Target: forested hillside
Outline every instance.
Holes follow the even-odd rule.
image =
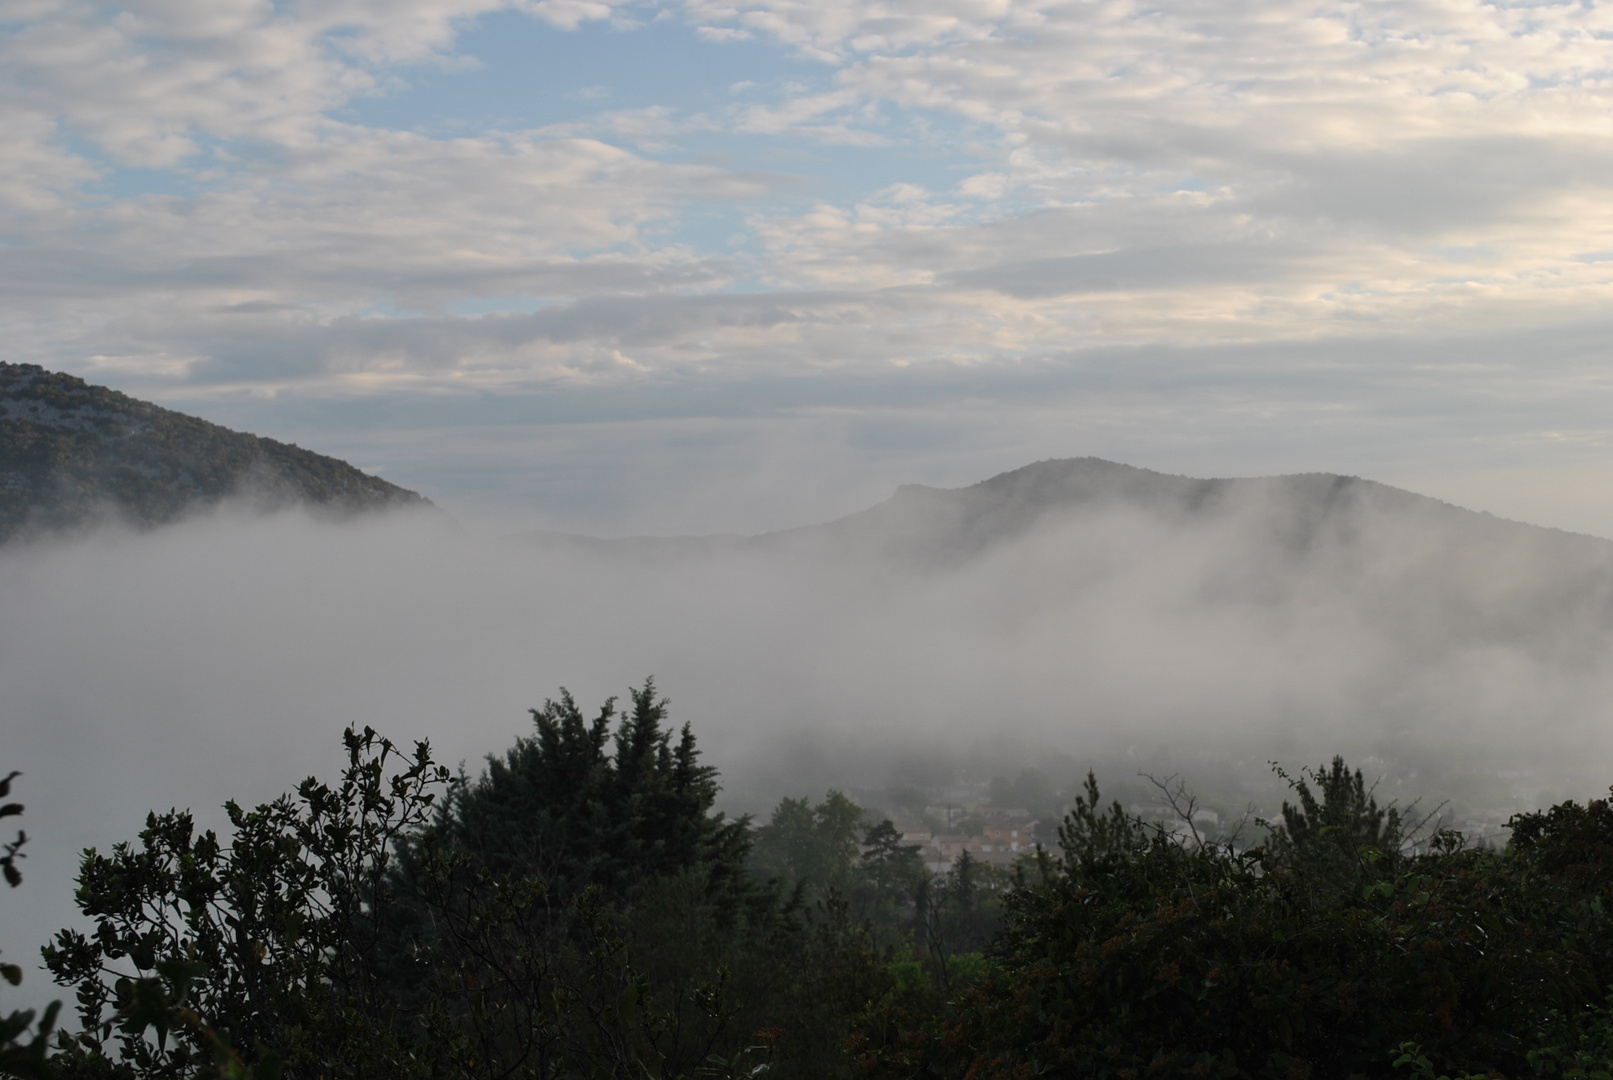
[[[0,542],[25,532],[59,530],[111,516],[143,527],[170,522],[195,509],[237,495],[269,507],[300,503],[342,513],[428,503],[420,495],[366,474],[344,462],[291,445],[237,432],[33,365],[0,363]]]
[[[1187,829],[1151,825],[1104,801],[1091,775],[1059,828],[1056,849],[1035,849],[1006,871],[961,857],[942,873],[924,865],[894,828],[833,791],[818,803],[786,797],[763,826],[714,812],[718,776],[700,762],[691,728],[671,728],[666,703],[647,682],[621,713],[611,701],[590,717],[565,694],[533,712],[533,732],[473,777],[439,766],[426,743],[405,752],[370,730],[346,732],[346,771],[251,810],[229,803],[227,832],[198,831],[188,811],[154,812],[131,841],[84,857],[76,900],[89,930],[63,929],[44,957],[77,1017],[22,1009],[1,1022],[0,1073],[24,1077],[209,1078],[375,1077],[657,1080],[748,1077],[1009,1080],[1032,1077],[1589,1077],[1613,1076],[1613,807],[1570,802],[1514,817],[1506,849],[1476,849],[1378,797],[1342,759],[1288,778],[1291,798],[1271,822],[1252,819],[1212,840],[1192,828],[1192,796],[1179,784],[1162,785]]]

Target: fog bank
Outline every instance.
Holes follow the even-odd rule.
[[[985,777],[1036,762],[1069,772],[1094,764],[1103,778],[1170,770],[1238,796],[1260,794],[1271,758],[1296,766],[1341,751],[1404,784],[1463,785],[1469,803],[1525,803],[1597,792],[1613,780],[1609,647],[1613,642],[1613,544],[1490,520],[1382,488],[1312,519],[1297,489],[1253,483],[1189,505],[1122,497],[1058,506],[981,533],[978,521],[1008,521],[1001,506],[966,522],[920,490],[888,503],[881,516],[776,539],[617,544],[475,538],[436,516],[401,513],[338,525],[293,512],[264,517],[230,510],[150,533],[113,531],[0,551],[0,728],[32,843],[0,942],[10,960],[68,918],[76,851],[134,837],[147,810],[191,806],[215,822],[220,802],[268,800],[310,773],[336,774],[343,726],[369,724],[400,742],[429,736],[443,760],[476,763],[529,729],[527,710],[566,685],[587,709],[652,674],[723,776],[731,808],[762,811],[784,794]],[[914,557],[913,537],[935,540],[933,557]],[[44,997],[44,975],[33,975],[29,998]]]

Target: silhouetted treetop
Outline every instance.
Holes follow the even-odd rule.
[[[749,846],[748,824],[712,811],[719,789],[714,768],[700,764],[694,735],[686,723],[676,735],[666,725],[668,701],[657,697],[652,679],[630,693],[631,709],[619,718],[615,698],[608,699],[592,719],[585,716],[568,691],[531,712],[536,730],[500,757],[490,757],[483,776],[462,786],[444,805],[443,824],[455,842],[477,853],[489,868],[499,873],[536,873],[563,891],[597,884],[609,895],[624,895],[643,880],[699,867],[708,871],[714,890],[727,892],[742,887]]]
[[[1379,806],[1360,769],[1350,771],[1341,756],[1335,756],[1329,766],[1303,770],[1298,779],[1279,772],[1290,784],[1298,799],[1298,806],[1284,801],[1281,812],[1282,821],[1271,830],[1270,847],[1274,863],[1280,864],[1309,860],[1345,859],[1356,862],[1368,850],[1391,859],[1399,855],[1406,833],[1399,808]]]

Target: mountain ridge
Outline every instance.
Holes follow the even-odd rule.
[[[405,506],[432,507],[432,503],[419,494],[363,472],[341,460],[278,441],[225,428],[38,365],[0,363],[0,543],[16,537],[67,530],[112,517],[143,527],[162,525],[228,498],[241,498],[266,509],[298,504],[341,515]]]
[[[1272,525],[1292,549],[1311,547],[1330,528],[1351,528],[1348,518],[1363,511],[1418,517],[1449,527],[1469,526],[1480,534],[1530,536],[1545,542],[1598,547],[1613,558],[1613,540],[1509,519],[1358,476],[1319,472],[1232,478],[1199,478],[1160,472],[1094,457],[1044,459],[955,489],[912,483],[899,485],[887,500],[829,521],[751,535],[733,534],[604,538],[561,532],[523,533],[510,539],[537,546],[559,546],[600,552],[673,554],[723,550],[832,549],[848,546],[923,563],[950,563],[976,555],[997,544],[1029,533],[1045,522],[1080,511],[1135,511],[1179,524],[1209,521],[1262,502],[1274,512]]]

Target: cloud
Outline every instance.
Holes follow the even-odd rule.
[[[957,274],[952,279],[957,285],[989,288],[1019,298],[1177,288],[1214,282],[1265,280],[1276,267],[1286,265],[1287,250],[1263,250],[1251,244],[1216,246],[1211,245],[1158,248],[1132,248],[1119,251],[1024,260]]]
[[[0,38],[0,318],[13,358],[109,377],[204,406],[229,394],[376,396],[571,385],[708,386],[717,397],[760,377],[1038,364],[1131,347],[1196,358],[1204,347],[1270,347],[1293,358],[1319,340],[1370,350],[1402,342],[1459,397],[1513,394],[1518,385],[1443,349],[1476,333],[1555,342],[1613,297],[1613,265],[1584,255],[1613,249],[1609,112],[1613,14],[1606,5],[1435,3],[1327,7],[1282,0],[1245,4],[859,0],[671,0],[659,5],[454,0],[141,3],[29,6]],[[543,92],[507,76],[526,61],[477,35],[493,19],[520,19],[559,38],[585,78],[555,89],[563,110],[524,129],[473,95]],[[710,87],[692,66],[675,105],[625,71],[640,20],[672,48],[709,49]],[[1201,384],[1197,360],[1182,359],[1133,400],[1130,424],[1145,426]],[[1236,380],[1219,388],[1259,413],[1269,396],[1308,397],[1315,371],[1302,360],[1267,367],[1258,394]],[[1521,411],[1482,437],[1494,451],[1538,436],[1536,418]],[[1575,356],[1535,356],[1538,395],[1555,401]],[[403,87],[441,72],[480,73],[441,83],[429,122]],[[1398,409],[1399,382],[1367,363],[1385,411]],[[1308,452],[1298,443],[1274,447],[1275,464]]]
[[[705,40],[717,42],[725,42],[751,40],[753,35],[745,30],[727,27],[701,26],[696,29],[696,33]]]
[[[1574,256],[1612,238],[1600,74],[1608,65],[1600,10],[1567,5],[1314,10],[1285,0],[1212,12],[1188,5],[693,3],[678,8],[705,36],[759,35],[833,59],[837,85],[689,117],[651,106],[536,133],[491,133],[448,140],[333,121],[331,111],[417,63],[451,57],[461,28],[500,5],[488,0],[419,0],[402,8],[345,0],[281,9],[244,0],[198,12],[180,3],[46,11],[7,39],[24,154],[55,168],[13,187],[56,212],[20,219],[34,265],[66,267],[85,220],[99,223],[93,254],[108,265],[188,261],[194,276],[255,293],[175,303],[175,313],[270,298],[330,316],[455,302],[488,276],[520,277],[520,263],[612,251],[644,261],[643,276],[692,252],[644,231],[704,202],[771,197],[776,185],[758,175],[659,159],[686,138],[715,132],[883,147],[900,135],[886,108],[956,117],[961,137],[989,169],[947,191],[901,200],[876,189],[800,211],[774,199],[743,223],[765,255],[750,274],[777,287],[847,289],[951,283],[1015,297],[1014,316],[1048,328],[1018,347],[1057,348],[1103,337],[1186,340],[1212,321],[1247,339],[1355,333],[1363,323],[1415,331],[1469,318],[1476,302],[1510,320],[1549,320],[1605,291],[1608,275]],[[941,287],[927,300],[955,316],[969,304],[974,328],[937,313],[947,341],[907,357],[999,350],[1003,307]],[[100,202],[72,198],[72,184],[126,165],[181,171],[194,191]],[[1136,279],[1126,311],[1068,311],[1067,297]],[[611,15],[607,5],[526,9],[567,27]],[[30,292],[83,296],[80,278],[32,274]],[[113,165],[61,153],[61,130],[95,142]],[[442,291],[428,298],[396,283],[420,279],[431,261],[441,266]],[[586,274],[569,289],[531,288],[548,301],[586,289]],[[1006,253],[992,236],[1026,243]],[[1129,270],[1105,275],[1093,259]]]
[[[1272,756],[1297,766],[1339,750],[1402,778],[1422,769],[1415,793],[1529,805],[1544,797],[1592,794],[1608,767],[1608,544],[1540,535],[1389,498],[1334,506],[1334,517],[1306,518],[1278,491],[1256,488],[1219,513],[1193,517],[1120,506],[1052,520],[971,560],[928,571],[851,546],[828,558],[783,550],[611,559],[569,549],[488,541],[438,518],[399,516],[340,526],[292,514],[263,518],[228,511],[145,535],[109,532],[0,553],[0,715],[31,841],[27,887],[8,898],[7,955],[62,924],[77,852],[132,838],[148,810],[192,806],[212,825],[226,797],[251,805],[337,767],[342,726],[371,724],[399,741],[430,736],[443,759],[475,764],[528,729],[525,710],[565,685],[590,703],[653,674],[724,776],[730,804],[751,810],[829,783],[883,787],[911,766],[981,778],[1037,760],[1098,765],[1108,783],[1127,781],[1138,768],[1183,769],[1197,785],[1227,775],[1224,810],[1261,791]],[[1497,782],[1497,769],[1530,773],[1523,786]]]
[[[1171,219],[1195,232],[1239,230],[1257,251],[1279,234],[1292,261],[1270,261],[1254,288],[1279,295],[1293,270],[1312,278],[1323,255],[1338,262],[1333,284],[1391,298],[1407,328],[1440,308],[1441,282],[1551,307],[1540,273],[1576,275],[1565,266],[1585,229],[1606,236],[1604,137],[1607,12],[1598,7],[1460,5],[1326,9],[1280,2],[1249,5],[1148,5],[958,4],[930,22],[901,5],[846,3],[821,11],[790,2],[697,6],[703,17],[769,27],[782,40],[838,57],[840,107],[849,120],[865,99],[953,114],[998,141],[993,198],[1012,192],[1046,206],[1084,206],[1136,229],[1118,244],[1152,249],[1146,216],[1159,208],[1159,192],[1207,190],[1216,195],[1166,210]],[[1321,321],[1348,335],[1350,314],[1315,298],[1292,305],[1287,334]],[[1452,260],[1432,246],[1463,246],[1469,256]],[[1241,277],[1251,260],[1233,257],[1228,271]]]
[[[527,6],[526,10],[564,29],[575,30],[584,22],[610,20],[617,6],[626,6],[599,0],[539,0]]]

